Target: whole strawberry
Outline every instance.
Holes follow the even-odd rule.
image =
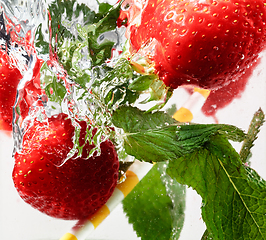
[[[197,0],[193,1],[187,0],[134,0],[125,2],[120,15],[122,19],[128,18],[127,26],[127,35],[130,40],[131,50],[133,54],[137,52],[146,57],[151,61],[154,66],[157,73],[167,86],[175,88],[181,85],[195,85],[203,88],[214,89],[226,85],[231,81],[239,77],[254,63],[265,46],[266,30],[265,26],[266,16],[266,0]]]
[[[16,189],[23,200],[40,211],[52,217],[64,219],[83,219],[90,216],[103,206],[112,194],[117,183],[119,164],[117,154],[111,141],[109,140],[102,142],[100,146],[101,153],[88,158],[89,152],[95,146],[86,140],[86,131],[87,125],[85,121],[79,123],[81,127],[79,141],[83,149],[81,156],[75,155],[71,158],[66,160],[68,153],[73,147],[74,128],[70,119],[64,114],[59,114],[48,119],[48,124],[44,122],[35,121],[32,127],[30,127],[23,137],[23,144],[21,152],[15,154],[15,165],[13,171],[13,179]]]

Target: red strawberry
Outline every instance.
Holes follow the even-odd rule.
[[[26,70],[28,61],[31,54],[36,56],[36,52],[29,40],[31,36],[31,32],[30,31],[26,34],[25,38],[18,37],[15,31],[11,30],[13,26],[12,22],[9,19],[9,24],[5,26],[2,22],[0,25],[2,32],[1,38],[3,42],[3,49],[0,49],[0,121],[0,130],[4,130],[11,131],[12,129],[13,107],[15,103],[17,92],[17,87],[20,81],[23,77],[20,70],[18,68],[19,65]],[[20,99],[19,104],[20,109],[18,110],[24,119],[28,114],[28,110],[32,105],[41,95],[45,96],[45,91],[41,89],[40,84],[40,71],[43,61],[37,58],[36,64],[34,65],[32,78],[25,86],[23,90],[23,99]],[[21,52],[20,58],[17,58],[16,54],[12,55],[15,52]],[[19,30],[20,26],[21,25],[17,25],[15,30]]]
[[[93,146],[85,140],[87,122],[81,122],[80,143],[84,145],[82,156],[75,156],[64,162],[69,152],[73,147],[74,128],[70,119],[64,114],[59,114],[48,119],[48,123],[35,121],[32,127],[30,127],[23,137],[23,145],[21,153],[15,153],[15,165],[13,171],[13,179],[16,189],[23,200],[40,211],[50,216],[65,219],[83,219],[90,216],[98,210],[107,201],[114,191],[118,178],[118,172],[119,164],[117,154],[111,141],[108,140],[101,143],[101,153],[99,156],[87,157]]]
[[[241,76],[251,65],[256,59],[265,46],[266,30],[265,26],[266,14],[266,0],[197,0],[193,1],[183,0],[133,0],[125,2],[121,14],[121,18],[128,17],[127,30],[130,41],[132,53],[140,52],[152,61],[159,76],[164,82],[168,86],[175,88],[181,85],[195,85],[204,88],[214,89],[229,84],[229,82]],[[122,19],[118,20],[121,24]]]
[[[12,129],[13,106],[15,102],[16,96],[16,90],[20,80],[21,80],[22,76],[20,72],[16,67],[12,67],[10,64],[10,60],[8,55],[6,51],[2,50],[0,50],[0,56],[1,54],[0,61],[0,129],[5,130],[11,131]]]
[[[27,79],[27,81],[23,88],[23,89],[20,90],[20,97],[19,101],[20,113],[23,119],[29,115],[29,111],[30,109],[34,104],[43,106],[43,102],[47,102],[47,96],[44,89],[41,88],[41,79],[40,81],[41,72],[40,72],[43,62],[43,60],[37,58],[33,68],[32,71],[32,75],[31,79]],[[39,101],[41,103],[36,103]]]
[[[22,76],[20,71],[15,67],[10,64],[10,60],[8,55],[4,50],[0,50],[1,57],[0,62],[0,130],[12,131],[13,108],[16,98],[18,85],[23,76]],[[40,69],[42,65],[43,61],[38,58],[33,69],[33,74],[32,79],[25,84],[21,98],[19,102],[20,114],[24,119],[28,114],[29,110],[33,103],[37,101],[41,96],[46,97],[45,91],[41,89],[40,84]]]

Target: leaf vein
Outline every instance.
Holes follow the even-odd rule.
[[[222,161],[218,158],[218,160],[223,169],[232,185],[239,196],[242,202],[242,203],[250,215],[252,219],[257,227],[263,239],[265,239],[265,238],[262,233],[261,230],[261,229],[259,225],[253,215],[252,212],[247,205],[242,197],[242,196],[234,182],[231,177],[228,173]]]

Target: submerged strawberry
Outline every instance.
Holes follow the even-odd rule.
[[[83,148],[82,156],[74,156],[65,162],[68,153],[73,147],[74,128],[69,118],[63,113],[48,119],[48,124],[35,121],[25,134],[23,140],[23,144],[21,153],[15,153],[15,165],[13,171],[13,179],[16,189],[23,200],[40,211],[52,217],[66,219],[82,219],[90,216],[98,210],[107,201],[114,191],[118,178],[118,172],[119,164],[117,154],[111,141],[108,140],[101,143],[101,154],[97,156],[88,157],[90,150],[94,147],[85,140],[87,123],[83,122],[80,123],[81,128],[79,141]]]
[[[6,34],[2,39],[6,46],[5,49],[0,49],[0,117],[0,130],[12,131],[13,109],[14,105],[18,96],[17,88],[19,84],[23,77],[22,73],[28,68],[28,65],[30,56],[36,55],[35,50],[24,38],[19,38],[23,41],[28,43],[21,46],[16,42],[13,42],[13,47],[11,51],[11,40],[14,40],[14,34]],[[43,60],[36,57],[36,61],[32,70],[32,74],[31,79],[26,79],[28,80],[21,92],[23,94],[22,99],[18,99],[19,113],[24,119],[28,114],[30,108],[35,101],[42,96],[45,96],[45,90],[42,90],[40,86],[40,70],[42,66]],[[20,58],[13,54],[17,51],[22,51]],[[25,49],[30,50],[31,48],[32,52],[29,56]]]
[[[176,88],[181,85],[195,85],[203,88],[214,89],[229,84],[229,82],[241,76],[254,62],[258,58],[258,54],[263,50],[265,46],[266,30],[265,26],[266,14],[266,0],[197,0],[193,1],[183,0],[133,0],[124,2],[119,23],[126,17],[128,18],[127,27],[127,35],[130,41],[132,55],[137,52],[146,57],[152,62],[159,76],[168,87]]]
[[[15,102],[17,90],[17,87],[22,77],[22,76],[19,70],[11,65],[9,57],[6,51],[2,50],[0,50],[0,56],[1,54],[0,61],[0,129],[10,131],[12,130],[12,122],[13,110],[13,106]]]

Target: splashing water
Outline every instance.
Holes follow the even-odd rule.
[[[2,10],[5,14],[7,19],[11,22],[12,22],[19,37],[24,38],[30,32],[34,31],[40,24],[44,24],[46,21],[47,15],[46,8],[47,10],[47,5],[45,1],[39,1],[31,0],[27,1],[19,0],[2,0],[0,4],[1,4],[1,8]]]
[[[87,129],[88,141],[93,142],[96,147],[91,151],[91,155],[96,151],[100,155],[100,143],[108,138],[116,142],[121,150],[122,144],[117,134],[114,134],[114,128],[110,120],[111,114],[108,108],[109,103],[105,101],[108,86],[103,84],[92,91],[91,86],[100,79],[104,78],[110,67],[116,64],[125,41],[124,36],[124,28],[117,28],[115,20],[118,4],[109,9],[110,18],[107,14],[103,19],[114,22],[113,30],[99,30],[103,21],[99,7],[92,10],[86,5],[74,2],[59,9],[59,2],[55,1],[48,5],[45,1],[2,1],[1,5],[7,33],[11,36],[9,54],[23,76],[18,85],[16,101],[14,107],[13,128],[14,152],[20,151],[24,133],[32,126],[34,120],[48,123],[48,118],[61,112],[67,113],[76,129],[74,140],[74,146],[68,157],[72,157],[79,149],[78,157],[82,152],[82,148],[79,144],[80,127],[77,121],[84,120],[89,121],[91,126]],[[97,132],[91,140],[92,132],[97,127]],[[96,55],[95,51],[99,48],[102,50]],[[3,46],[8,42],[3,38]],[[118,78],[113,81],[120,81]],[[109,7],[107,4],[102,6]]]

